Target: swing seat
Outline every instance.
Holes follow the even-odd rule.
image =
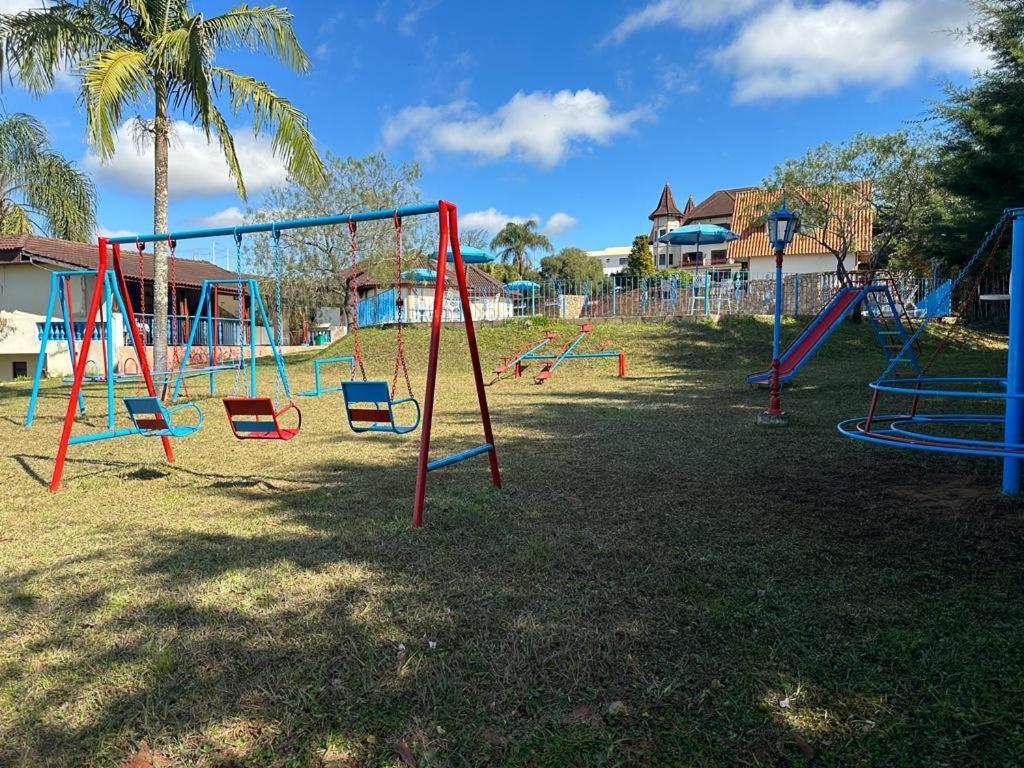
[[[268,439],[289,440],[295,437],[301,430],[302,418],[301,412],[295,404],[290,402],[277,411],[270,397],[247,398],[243,397],[226,397],[223,401],[233,435],[237,439]],[[294,427],[281,427],[280,418],[289,411],[294,411],[298,420]]]
[[[196,404],[188,402],[172,407],[165,406],[158,397],[150,396],[124,397],[124,402],[135,432],[145,437],[186,437],[200,429],[203,423],[203,412]],[[194,410],[198,420],[191,424],[177,425],[173,423],[176,414],[187,409]]]
[[[390,393],[388,383],[382,380],[375,381],[342,381],[342,389],[349,425],[353,432],[388,432],[396,434],[405,434],[413,431],[419,426],[421,415],[420,405],[416,399],[411,396],[392,400]],[[415,408],[415,417],[411,424],[398,424],[395,419],[395,406],[410,404]]]

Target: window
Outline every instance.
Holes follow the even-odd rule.
[[[12,364],[12,376],[14,379],[27,378],[28,374],[26,361],[14,361]]]
[[[625,257],[620,257],[618,261],[619,265],[625,265],[627,262],[627,258]]]
[[[659,263],[661,266],[665,266],[665,255],[661,254],[659,258]]]
[[[661,237],[661,236],[665,235],[667,230],[664,228],[660,228],[658,231],[658,236]]]
[[[668,257],[668,264],[669,266],[673,266],[674,262],[674,256],[671,252]]]

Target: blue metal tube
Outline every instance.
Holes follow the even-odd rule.
[[[427,472],[437,469],[492,451],[495,447],[489,443],[484,443],[476,447],[442,457],[427,463]]]
[[[780,355],[781,316],[782,310],[783,287],[782,268],[781,259],[777,259],[775,273],[775,298],[774,315],[773,338],[773,361],[780,360]]]
[[[1024,392],[1024,212],[1018,210],[1013,213],[1011,257],[1009,338],[1007,360],[1007,400],[1005,412],[1004,444],[1018,444],[1024,440],[1024,401],[1020,400]],[[1017,495],[1021,490],[1021,459],[1017,457],[1005,457],[1003,463],[1003,493]]]
[[[575,353],[563,356],[563,360],[594,358],[603,358],[618,357],[620,353],[616,351],[607,350],[609,351],[595,352]],[[559,355],[551,354],[527,354],[518,359],[523,360],[551,360],[556,359]]]
[[[200,295],[197,306],[196,321],[191,325],[186,345],[182,354],[178,372],[172,392],[171,399],[172,403],[176,401],[184,378],[184,370],[186,363],[190,356],[199,324],[202,309],[210,294],[208,281],[204,281],[201,287]]]
[[[77,355],[75,350],[74,337],[74,329],[72,325],[68,308],[67,298],[65,297],[64,286],[65,276],[62,275],[56,279],[59,300],[65,331],[65,335],[68,342],[68,348],[71,365],[73,372],[77,366]],[[84,397],[80,388],[78,399],[79,409],[82,415],[86,412]]]
[[[68,445],[72,445],[98,441],[122,437],[137,434],[139,433],[133,429],[128,428],[124,429],[118,429],[105,432],[77,436],[69,438]]]
[[[51,286],[40,349],[37,359],[32,391],[26,416],[25,427],[31,427],[34,417],[46,354],[46,350],[51,329],[56,292],[59,286],[57,276],[55,272],[51,277]]]
[[[378,220],[391,219],[396,215],[403,217],[436,213],[440,208],[439,203],[412,205],[398,208],[283,221],[259,223],[229,227],[212,228],[164,233],[156,233],[108,238],[107,243],[112,244],[130,244],[161,241],[171,239],[176,241],[209,237],[218,237],[288,230],[302,228],[334,225]]]

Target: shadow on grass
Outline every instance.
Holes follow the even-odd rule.
[[[337,765],[397,765],[391,739],[400,739],[428,765],[787,764],[807,758],[801,741],[826,765],[1009,763],[1024,745],[1013,718],[1020,696],[1021,505],[994,497],[992,464],[870,449],[837,436],[832,428],[866,392],[840,361],[855,359],[857,375],[870,368],[871,352],[857,339],[788,399],[794,420],[785,431],[757,430],[751,420],[763,397],[742,385],[737,358],[691,367],[691,344],[656,353],[683,369],[608,385],[503,383],[491,392],[506,490],[490,489],[483,458],[430,475],[425,529],[410,532],[414,440],[381,459],[326,454],[299,478],[256,472],[244,477],[167,465],[150,478],[194,480],[193,492],[176,504],[185,521],[134,514],[116,525],[96,523],[106,575],[88,560],[5,566],[0,590],[12,596],[9,636],[27,631],[30,650],[2,657],[3,683],[19,691],[20,707],[0,720],[0,763],[15,765],[109,765],[125,758],[142,738],[180,764],[237,766],[315,765],[325,753]],[[118,476],[143,471],[133,462],[86,459],[80,464]],[[448,424],[473,424],[472,412],[445,413]],[[461,439],[441,437],[436,452],[465,448]],[[188,505],[212,511],[208,520],[185,515]],[[184,481],[169,490],[154,481],[152,493],[183,493]]]

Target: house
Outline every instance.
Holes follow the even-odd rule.
[[[68,270],[96,270],[98,263],[97,246],[28,234],[0,237],[0,314],[6,328],[0,335],[0,381],[32,375],[35,368],[49,299],[52,272]],[[206,279],[232,279],[237,275],[205,261],[177,258],[175,269],[179,332],[181,336],[198,302],[201,283]],[[140,259],[133,247],[121,259],[130,301],[144,331],[151,343],[154,260],[152,253],[144,253]],[[76,276],[68,281],[69,319],[74,325],[75,339],[80,342],[85,323],[87,306],[96,282],[93,276]],[[44,371],[49,375],[66,375],[70,373],[70,357],[63,323],[58,323],[51,331]],[[218,291],[218,313],[225,323],[237,322],[238,312],[237,289],[227,284]],[[113,307],[114,338],[124,339],[125,326],[118,307]],[[102,366],[102,345],[96,344],[90,351],[90,360]],[[126,343],[117,352],[116,358],[122,362],[127,354],[135,354]],[[58,305],[54,317],[64,320]]]
[[[631,249],[630,245],[624,246],[614,246],[587,252],[589,256],[595,257],[601,261],[604,275],[608,276],[616,274],[622,271],[626,266]]]
[[[365,269],[358,271],[359,325],[366,325],[395,322],[397,318],[397,298],[401,301],[403,323],[428,323],[432,318],[435,293],[433,282],[400,281],[396,286],[393,280],[376,280],[367,278]],[[506,293],[502,282],[474,264],[466,264],[467,287],[473,319],[477,321],[496,321],[513,317],[513,298]],[[461,322],[463,317],[455,273],[450,264],[445,275],[444,306],[442,320],[446,322]],[[432,262],[432,270],[436,265]]]
[[[778,191],[769,191],[762,188],[751,188],[738,195],[731,227],[741,238],[730,243],[728,253],[730,262],[739,265],[754,278],[762,278],[775,270],[775,257],[764,230],[763,219],[765,213],[778,207],[783,195]],[[796,235],[785,251],[784,270],[787,274],[827,273],[836,272],[837,260],[831,249],[840,250],[840,238],[833,233],[809,232]],[[869,261],[873,245],[874,209],[868,205],[858,205],[851,216],[842,215],[843,220],[848,222],[854,253],[847,257],[846,269],[855,271],[861,263]],[[867,199],[871,191],[871,181],[857,182],[860,188],[854,198]],[[801,193],[799,189],[791,193],[793,198],[799,199]]]
[[[682,210],[676,205],[670,185],[666,182],[656,207],[648,217],[652,223],[649,239],[656,268],[710,269],[717,277],[727,277],[736,272],[746,273],[753,277],[762,277],[774,269],[774,257],[762,226],[764,212],[778,205],[781,194],[752,186],[717,190],[695,206],[691,196]],[[827,247],[813,237],[798,235],[786,251],[785,271],[789,274],[831,272],[836,270],[836,259]],[[698,254],[696,245],[670,245],[658,242],[658,238],[679,226],[701,223],[723,226],[739,234],[740,239],[726,244],[702,245]],[[852,219],[857,253],[845,267],[852,270],[872,250],[873,211],[870,206],[861,206]],[[824,242],[833,247],[837,244],[837,237],[826,237]]]

